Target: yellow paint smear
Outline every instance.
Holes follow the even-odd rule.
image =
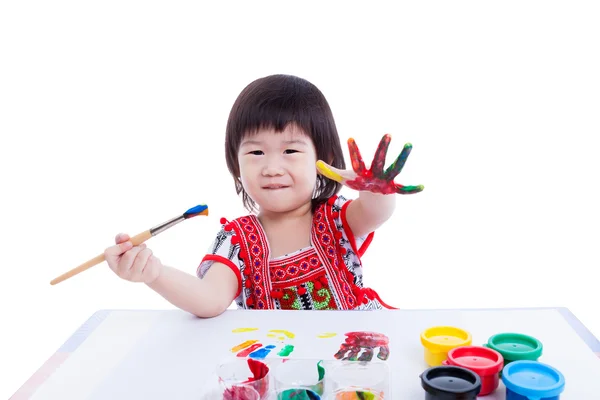
[[[256,331],[259,329],[257,328],[250,328],[244,327],[246,328],[237,328],[231,331],[234,333],[238,333],[247,332]]]
[[[284,335],[291,339],[293,339],[295,336],[295,334],[289,331],[285,330],[270,330],[269,333],[273,332],[274,333],[279,333]]]
[[[317,336],[319,338],[329,338],[333,337],[337,335],[336,333],[328,332],[324,332],[326,333],[322,333]]]
[[[233,347],[231,350],[231,352],[235,352],[234,353],[251,346],[252,345],[258,342],[258,340],[248,340],[238,345]]]

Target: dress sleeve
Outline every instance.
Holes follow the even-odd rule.
[[[202,280],[214,262],[219,262],[229,267],[236,275],[238,282],[238,290],[235,297],[237,298],[241,292],[242,284],[240,269],[241,269],[240,262],[238,257],[240,249],[239,244],[233,244],[231,239],[234,234],[233,230],[229,231],[225,230],[223,223],[221,228],[198,266],[196,274]]]
[[[340,212],[336,220],[336,224],[353,251],[358,257],[362,257],[368,248],[374,237],[374,232],[371,232],[365,235],[356,237],[353,233],[348,224],[346,217],[346,211],[348,206],[353,200],[349,200],[340,195],[335,200],[332,206],[334,212]]]

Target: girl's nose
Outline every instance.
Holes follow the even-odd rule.
[[[263,158],[263,162],[262,175],[265,176],[278,176],[283,175],[284,171],[282,160],[278,155],[274,154],[268,154]]]
[[[284,174],[283,168],[282,168],[278,165],[274,163],[270,163],[264,167],[262,171],[262,175],[265,176],[280,176]]]

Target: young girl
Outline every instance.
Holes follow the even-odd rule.
[[[354,140],[348,141],[354,171],[346,170],[341,146],[333,116],[326,100],[318,88],[301,78],[285,75],[274,75],[255,80],[243,90],[232,107],[226,130],[225,148],[227,164],[236,188],[250,214],[233,220],[221,219],[222,226],[194,276],[164,265],[145,244],[133,247],[127,234],[117,234],[116,245],[105,249],[106,259],[111,269],[123,279],[145,283],[175,306],[201,317],[218,316],[234,301],[240,309],[362,310],[389,308],[373,289],[363,288],[361,259],[373,238],[374,231],[393,214],[397,193],[406,194],[421,192],[423,186],[403,186],[394,182],[394,178],[401,170],[412,148],[408,144],[394,163],[384,172],[385,157],[390,139],[389,135],[384,136],[377,150],[370,169],[366,168]],[[356,200],[348,200],[338,194],[343,184],[359,192]]]

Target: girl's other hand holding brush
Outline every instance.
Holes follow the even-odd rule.
[[[157,257],[153,255],[152,250],[147,247],[145,243],[135,246],[131,243],[129,235],[121,233],[116,236],[115,241],[116,245],[107,248],[104,252],[105,258],[110,268],[116,275],[125,280],[133,282],[141,282],[149,284],[155,281],[159,276],[164,267],[162,263]]]

